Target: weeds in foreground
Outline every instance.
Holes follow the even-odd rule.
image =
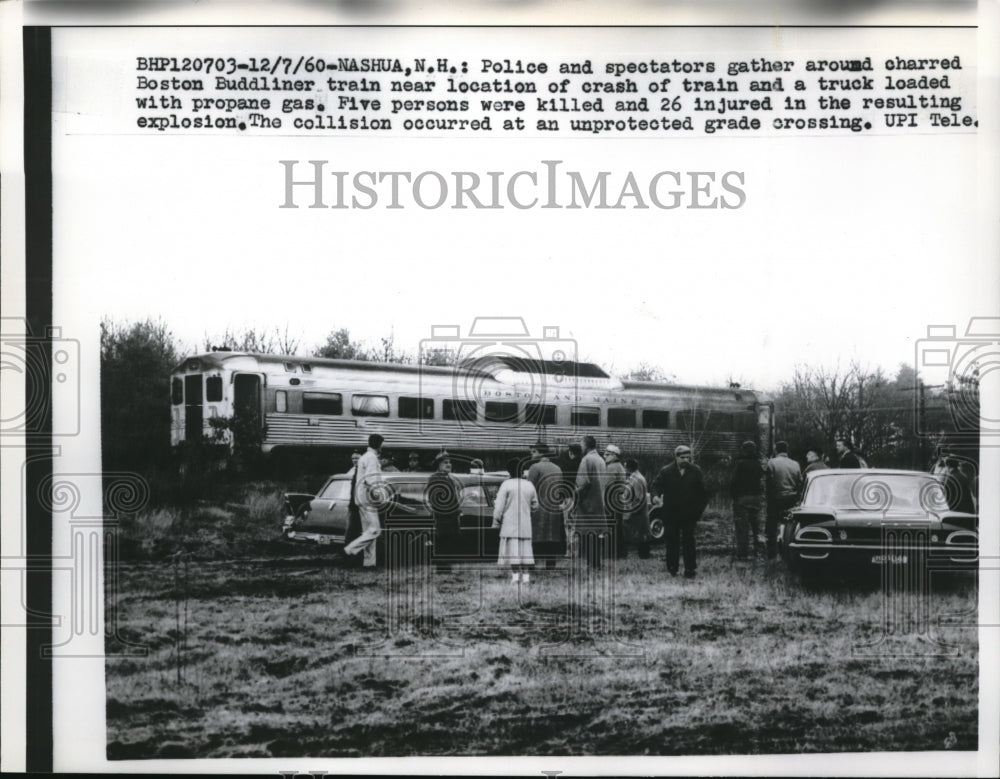
[[[600,630],[575,634],[568,627],[567,570],[537,571],[530,588],[515,588],[496,567],[457,567],[435,579],[422,629],[406,622],[389,634],[392,610],[383,577],[306,562],[296,569],[240,561],[191,567],[185,594],[187,634],[178,642],[174,583],[169,565],[125,569],[119,605],[125,630],[150,648],[147,659],[109,659],[107,664],[109,753],[114,757],[151,757],[182,742],[196,756],[481,754],[705,754],[938,749],[951,731],[963,750],[976,747],[978,658],[975,629],[942,627],[953,648],[935,657],[922,636],[901,636],[875,653],[857,651],[881,632],[882,604],[878,588],[811,593],[769,566],[740,567],[717,555],[705,557],[698,580],[666,577],[661,559],[627,561],[618,568],[612,595],[576,603]],[[932,616],[962,611],[974,597],[974,586],[961,582],[936,594]]]

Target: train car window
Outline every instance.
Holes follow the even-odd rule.
[[[734,417],[732,413],[712,411],[707,414],[705,426],[707,430],[714,431],[730,431],[734,430]]]
[[[180,378],[173,378],[171,382],[171,400],[173,405],[180,405],[183,401],[183,384]]]
[[[749,433],[756,432],[756,416],[752,413],[742,412],[735,415],[734,431],[744,433]]]
[[[375,395],[360,395],[356,394],[352,396],[351,403],[352,416],[389,416],[389,400],[387,396]]]
[[[444,399],[442,408],[444,420],[476,421],[476,407],[474,402],[467,401]]]
[[[206,381],[206,396],[207,402],[221,402],[223,398],[223,386],[221,377],[209,377]]]
[[[677,429],[686,430],[703,430],[705,427],[705,416],[704,412],[698,411],[679,411],[676,415],[676,425]]]
[[[301,367],[303,373],[311,373],[312,371],[312,366],[309,364],[302,364]]]
[[[419,419],[434,419],[434,402],[433,398],[408,397],[400,397],[398,400],[398,415],[400,418]]]
[[[571,425],[576,426],[589,426],[593,427],[600,426],[600,407],[586,407],[574,406],[571,411]]]
[[[304,392],[302,399],[302,413],[309,414],[342,415],[343,411],[342,395],[338,393]]]
[[[275,394],[275,401],[276,411],[279,413],[283,413],[287,412],[287,392],[283,390],[278,390]]]
[[[609,408],[608,413],[608,426],[620,428],[636,428],[636,410],[625,408]]]
[[[556,425],[556,406],[545,404],[526,404],[525,409],[526,422],[529,424],[544,425]]]
[[[519,421],[518,416],[518,407],[517,403],[492,401],[485,402],[485,417],[486,421],[506,423],[516,423]]]
[[[642,426],[646,429],[669,429],[670,412],[663,410],[656,410],[648,409],[643,411],[642,418]]]
[[[285,362],[284,365],[285,371],[294,373],[296,369],[295,363]]]

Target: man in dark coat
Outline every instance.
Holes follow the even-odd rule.
[[[764,469],[758,457],[756,446],[753,441],[745,441],[741,448],[741,455],[737,460],[734,468],[731,485],[731,492],[736,540],[736,560],[748,560],[751,542],[756,550],[758,545],[759,519],[762,502]]]
[[[460,523],[460,486],[452,475],[452,462],[447,453],[442,452],[435,459],[436,471],[428,478],[426,493],[434,518],[434,553],[438,556],[446,556],[454,553],[459,539]],[[436,567],[440,570],[449,570],[449,564],[439,560]]]
[[[973,498],[973,488],[970,478],[960,469],[960,461],[954,457],[946,457],[945,462],[946,471],[940,477],[945,488],[947,502],[950,509],[954,511],[969,513],[976,513],[975,502]]]
[[[527,478],[534,485],[538,498],[539,508],[532,512],[532,544],[535,555],[545,560],[545,567],[550,568],[555,567],[555,559],[561,545],[563,513],[559,500],[560,489],[563,476],[562,469],[549,459],[550,451],[548,445],[544,442],[540,441],[531,447],[532,464],[528,470]]]
[[[662,497],[665,520],[666,566],[671,575],[677,575],[679,566],[679,556],[683,556],[685,577],[692,578],[696,573],[695,527],[707,504],[707,492],[701,470],[692,461],[692,452],[689,446],[682,445],[675,448],[675,461],[662,469],[654,479],[650,489],[652,495]]]
[[[853,447],[848,439],[840,438],[835,441],[836,450],[838,454],[839,461],[837,467],[842,468],[860,469],[866,467],[863,460],[854,452]]]

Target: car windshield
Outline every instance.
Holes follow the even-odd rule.
[[[801,505],[808,508],[828,508],[844,510],[876,511],[915,510],[936,512],[948,509],[942,485],[933,477],[922,474],[894,474],[861,472],[856,474],[817,474],[810,479]]]

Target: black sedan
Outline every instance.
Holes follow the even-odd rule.
[[[815,471],[807,475],[800,503],[786,514],[779,536],[784,556],[791,568],[810,578],[837,572],[847,573],[879,570],[886,566],[927,566],[944,570],[973,569],[978,566],[978,515],[952,509],[959,503],[946,484],[932,474],[910,471],[875,469],[832,469]]]
[[[423,537],[432,547],[436,559],[496,559],[499,542],[499,530],[492,528],[494,499],[505,477],[497,475],[452,474],[444,484],[429,473],[388,472],[380,474],[378,488],[372,491],[383,532],[379,545],[384,545],[386,533],[401,533],[410,539]],[[345,474],[331,477],[315,496],[298,493],[286,493],[283,536],[290,541],[305,541],[341,549],[349,539],[351,478]]]

